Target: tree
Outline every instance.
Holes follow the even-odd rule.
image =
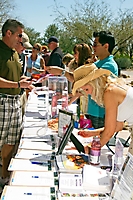
[[[59,30],[57,26],[58,25],[53,24],[49,26],[48,27],[45,32],[43,40],[44,40],[44,44],[46,44],[48,39],[52,36],[56,36],[58,39],[59,35]]]
[[[12,10],[13,11],[15,7],[14,2],[13,0],[12,1],[8,0],[0,0],[0,28],[1,28],[4,22],[9,18],[11,18],[12,14]]]
[[[115,36],[117,42],[116,45],[116,50],[114,54],[116,54],[118,52],[123,55],[124,54],[129,55],[131,58],[130,52],[132,51],[132,47],[133,41],[132,43],[133,35],[133,12],[129,10],[122,11],[120,8],[118,13],[119,17],[120,18],[116,18],[114,22],[112,23],[111,27]]]
[[[71,12],[70,10],[67,14],[65,11],[60,12],[62,11],[60,10],[64,8],[62,7],[58,7],[56,4],[55,11],[57,13],[57,17],[56,20],[60,26],[63,26],[65,30],[67,30],[69,33],[70,37],[75,38],[75,42],[83,42],[90,43],[92,40],[92,34],[94,31],[98,31],[102,29],[100,28],[107,30],[109,27],[109,23],[111,19],[111,15],[112,15],[111,11],[103,1],[101,4],[99,4],[95,1],[91,0],[86,0],[88,1],[84,1],[84,3],[80,3],[79,1],[75,1],[75,5],[71,6]]]
[[[131,56],[132,52],[132,48],[133,30],[133,9],[126,9],[122,10],[121,8],[118,9],[117,14],[117,15],[111,11],[110,7],[106,2],[102,1],[98,2],[93,0],[86,0],[82,3],[79,1],[75,0],[75,4],[74,5],[70,7],[70,11],[66,11],[66,8],[56,3],[56,0],[55,1],[55,7],[54,11],[57,17],[55,19],[57,23],[61,30],[65,30],[61,33],[62,36],[63,32],[68,33],[69,33],[69,39],[73,41],[74,38],[75,43],[84,42],[89,44],[92,43],[93,38],[92,37],[92,33],[95,31],[100,31],[102,30],[111,31],[114,36],[115,36],[116,42],[116,47],[114,53],[115,55],[118,51],[121,55],[121,53],[127,54]],[[121,4],[123,3],[122,1]]]
[[[49,26],[46,30],[44,36],[44,44],[48,45],[47,44],[47,42],[46,42],[50,37],[51,36],[56,36],[59,40],[59,42],[60,46],[64,53],[71,52],[72,54],[72,51],[74,44],[73,40],[75,39],[69,37],[69,32],[62,29],[60,29],[56,26],[58,25],[53,24]]]
[[[36,42],[37,43],[43,44],[43,39],[40,35],[40,32],[36,32],[33,28],[27,27],[25,27],[25,33],[29,36],[30,42],[33,46]]]

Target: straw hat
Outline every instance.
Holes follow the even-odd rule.
[[[79,67],[75,70],[74,70],[73,74],[74,78],[74,82],[72,92],[73,95],[75,95],[77,89],[80,88],[89,82],[103,75],[105,75],[109,76],[111,73],[111,71],[104,69],[100,68],[100,69],[95,66],[97,65],[93,64],[88,64],[84,65],[80,67]]]

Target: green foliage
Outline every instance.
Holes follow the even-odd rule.
[[[122,69],[127,69],[131,68],[132,62],[128,56],[122,56],[118,57],[115,57],[115,61],[117,62],[119,68]]]
[[[105,3],[107,2],[102,0],[97,1],[91,0],[85,0],[81,2],[77,0],[75,0],[75,5],[74,3],[72,7],[71,5],[69,12],[65,7],[62,6],[64,5],[57,4],[56,0],[55,1],[55,8],[56,22],[57,22],[59,27],[62,27],[63,32],[67,32],[69,33],[69,37],[72,41],[74,37],[75,44],[76,43],[84,42],[88,44],[89,44],[93,41],[92,35],[94,31],[102,31],[100,30],[110,31],[115,37],[116,41],[116,45],[114,53],[115,55],[118,51],[121,54],[125,53],[129,55],[131,51],[132,46],[133,32],[133,9],[121,9],[122,3],[120,0],[120,8],[119,8],[113,13],[109,4]],[[117,16],[116,14],[117,11]]]
[[[11,0],[0,0],[0,30],[2,26],[5,21],[6,21],[9,17],[10,19],[13,14],[15,7],[15,5],[14,0],[10,1]]]
[[[33,28],[26,27],[25,29],[25,33],[29,36],[30,42],[33,46],[36,42],[37,43],[43,44],[43,38],[40,37],[40,33],[35,31]]]
[[[57,26],[58,25],[53,24],[49,26],[48,27],[45,32],[43,39],[43,43],[46,44],[48,43],[46,41],[52,36],[57,36],[55,37],[59,38],[60,33],[59,35],[59,30]]]
[[[93,0],[83,0],[82,2],[78,0],[73,0],[73,4],[67,9],[63,5],[64,1],[61,1],[61,3],[57,2],[57,0],[54,0],[53,11],[54,17],[55,15],[54,23],[48,26],[48,27],[45,31],[43,36],[38,32],[33,29],[35,28],[26,27],[25,31],[28,35],[30,39],[32,45],[37,42],[41,43],[42,45],[45,44],[49,37],[53,35],[59,38],[60,46],[64,53],[72,53],[74,48],[75,44],[83,42],[88,44],[92,43],[93,39],[92,35],[94,31],[102,31],[100,30],[110,31],[114,36],[116,40],[116,45],[113,54],[128,55],[132,58],[133,54],[133,11],[132,7],[129,9],[122,9],[122,5],[124,1],[119,0],[119,6],[118,10],[117,7],[114,12],[111,10],[111,6],[104,0],[95,1]],[[7,0],[0,0],[0,25],[1,27],[5,20],[10,17],[15,8],[14,4],[14,0],[13,1]],[[128,59],[125,61],[121,61],[122,58],[119,58],[121,63],[122,62],[127,63]],[[125,66],[130,66],[130,61],[129,64],[119,64]]]

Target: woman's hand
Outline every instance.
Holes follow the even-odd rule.
[[[53,66],[46,66],[46,71],[51,74],[56,75],[61,75],[62,73],[62,71],[63,69],[59,67]]]
[[[78,136],[79,135],[86,138],[88,137],[92,137],[93,136],[92,131],[86,130],[81,130],[78,132]]]
[[[90,152],[90,147],[88,146],[84,146],[85,154],[89,154]]]

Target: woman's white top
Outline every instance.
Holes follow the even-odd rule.
[[[133,124],[133,87],[130,87],[127,91],[126,97],[125,98],[122,103],[118,106],[117,121],[122,122],[127,121],[129,126]]]

